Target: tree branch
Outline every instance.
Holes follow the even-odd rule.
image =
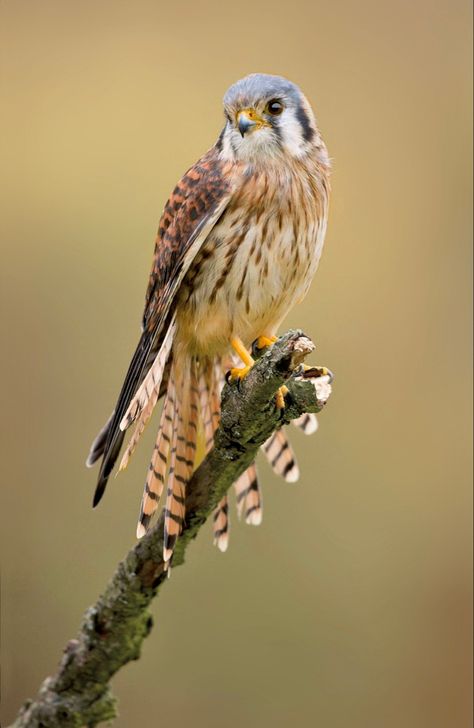
[[[44,681],[35,700],[26,702],[11,728],[78,728],[82,726],[94,726],[117,716],[116,704],[109,687],[110,678],[126,663],[139,658],[142,642],[152,628],[153,620],[148,608],[166,577],[163,555],[163,513],[154,527],[131,550],[120,564],[102,596],[86,611],[78,637],[67,644],[57,673]],[[320,411],[325,401],[318,400],[315,386],[303,378],[301,364],[306,356],[314,350],[314,344],[300,331],[290,331],[260,357],[246,378],[239,384],[226,384],[222,394],[221,425],[216,434],[214,447],[196,471],[187,487],[186,504],[186,523],[176,546],[172,561],[173,568],[183,563],[187,547],[228,489],[255,458],[259,448],[277,428],[304,413]],[[289,390],[284,411],[277,410],[274,403],[276,390],[285,383]]]

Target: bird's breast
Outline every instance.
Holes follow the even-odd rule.
[[[224,353],[232,336],[238,336],[248,345],[262,333],[272,334],[293,305],[304,297],[316,270],[322,250],[326,226],[327,200],[317,186],[303,179],[291,186],[273,183],[268,178],[258,184],[250,179],[230,205],[201,248],[186,277],[180,292],[178,307],[178,321],[181,335],[197,353],[209,354]]]

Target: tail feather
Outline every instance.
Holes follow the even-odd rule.
[[[222,375],[220,369],[216,366],[208,384],[205,376],[201,375],[199,386],[201,414],[205,443],[206,455],[214,445],[214,434],[218,427],[220,418],[220,390],[222,387]],[[223,552],[227,550],[229,539],[229,529],[230,525],[228,501],[227,494],[220,501],[213,514],[213,526],[214,544]]]
[[[196,455],[198,420],[202,422],[206,455],[214,445],[214,437],[220,421],[220,395],[223,384],[223,368],[221,360],[208,361],[180,360],[171,355],[176,326],[173,318],[161,344],[150,345],[145,339],[137,351],[116,409],[93,443],[87,462],[89,466],[104,454],[95,503],[100,499],[109,473],[116,459],[126,428],[135,421],[135,428],[120,464],[120,471],[126,467],[152,414],[160,395],[166,392],[158,433],[145,484],[137,527],[137,538],[144,535],[158,506],[168,474],[164,512],[164,561],[169,562],[184,523],[186,487],[192,474]],[[239,519],[243,514],[247,524],[258,525],[262,520],[262,495],[257,476],[256,466],[253,462],[234,484]],[[262,448],[274,471],[291,483],[299,478],[299,469],[284,430],[280,429],[267,440]],[[213,514],[214,542],[222,552],[228,548],[230,526],[228,497],[224,495]],[[315,415],[305,414],[293,422],[307,435],[316,430],[318,424]],[[135,394],[131,388],[138,386]]]
[[[316,415],[312,413],[307,413],[302,415],[298,418],[292,421],[293,424],[301,429],[305,435],[309,435],[315,433],[318,428],[318,421]]]
[[[205,451],[206,455],[212,448],[214,443],[214,433],[215,431],[212,417],[208,383],[205,376],[202,372],[199,381],[199,392],[201,415],[201,420],[205,444]]]
[[[276,474],[282,476],[288,482],[296,482],[299,477],[299,469],[290,444],[283,430],[279,429],[263,444],[262,448],[272,468]]]
[[[171,350],[176,329],[176,320],[173,316],[160,349],[153,363],[129,405],[120,423],[120,430],[125,431],[145,410],[148,415],[145,419],[142,430],[149,418],[159,397],[161,383],[165,369]]]
[[[229,536],[229,526],[230,526],[228,510],[228,501],[227,496],[224,496],[219,503],[213,514],[213,529],[214,539],[213,543],[218,547],[221,552],[225,552],[228,548]]]
[[[171,445],[170,465],[168,477],[165,511],[164,542],[164,559],[167,563],[172,555],[176,541],[182,529],[185,513],[185,489],[191,475],[194,464],[197,438],[198,400],[197,386],[190,386],[195,377],[190,376],[191,371],[177,372],[178,367],[174,362],[170,378],[175,377],[176,397]]]
[[[222,553],[228,549],[230,522],[228,499],[227,495],[224,495],[214,512],[213,519],[214,543]],[[212,422],[213,436],[219,425],[220,421],[220,396],[224,384],[224,380],[221,362],[216,360],[214,367],[210,396],[210,413]]]
[[[214,443],[214,435],[219,425],[220,419],[220,392],[221,384],[212,370],[208,369],[201,373],[199,380],[199,396],[201,415],[205,441],[205,448],[206,454],[210,451]]]
[[[119,468],[119,472],[125,469],[128,465],[129,461],[135,450],[156,405],[156,401],[152,397],[140,415],[136,423],[135,428],[120,462]]]
[[[159,429],[145,484],[137,527],[137,537],[141,538],[146,533],[152,517],[157,509],[164,485],[173,430],[173,419],[175,403],[175,395],[173,383],[171,379],[162,412]]]
[[[255,463],[253,463],[238,479],[234,484],[234,489],[236,494],[237,508],[239,519],[244,512],[246,523],[253,525],[260,525],[263,516],[261,490],[258,481]]]

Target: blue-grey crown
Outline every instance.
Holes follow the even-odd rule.
[[[298,86],[283,77],[260,73],[254,73],[238,81],[229,88],[224,96],[224,105],[231,106],[237,102],[240,104],[250,104],[256,101],[264,98],[281,97],[292,99],[298,103],[303,96]]]

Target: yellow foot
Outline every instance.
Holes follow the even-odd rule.
[[[262,349],[270,346],[276,342],[278,340],[276,336],[272,336],[268,337],[264,335],[257,337],[257,341],[256,345],[258,349]]]
[[[284,409],[285,407],[285,402],[284,398],[286,394],[287,394],[289,390],[288,389],[285,385],[282,385],[278,390],[275,396],[276,402],[276,407],[279,409]]]
[[[235,367],[230,370],[230,378],[239,381],[239,382],[246,377],[253,366],[255,362],[254,360],[244,345],[240,338],[236,337],[230,341],[232,347],[242,361],[244,365],[243,367]]]
[[[232,368],[230,371],[230,380],[241,380],[247,376],[253,365],[254,364],[250,364],[240,368]]]
[[[243,362],[244,366],[240,368],[235,367],[230,370],[229,375],[230,380],[236,380],[239,382],[246,377],[253,366],[255,361],[238,337],[231,339],[231,345]],[[273,336],[263,336],[258,337],[254,345],[258,350],[272,345],[277,341],[277,337]],[[275,396],[277,409],[285,409],[285,402],[284,397],[288,392],[288,388],[284,385],[278,389]]]
[[[252,344],[251,350],[254,357],[258,357],[263,349],[265,349],[273,345],[279,338],[275,336],[260,335]]]

